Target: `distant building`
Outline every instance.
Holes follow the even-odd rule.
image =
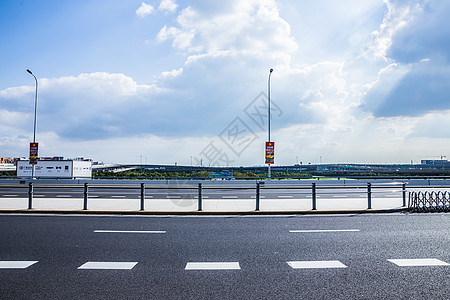
[[[0,163],[3,164],[10,164],[14,163],[14,159],[10,158],[0,157]]]
[[[446,165],[450,165],[450,161],[446,160],[421,160],[421,164],[428,165],[441,165],[439,166]]]

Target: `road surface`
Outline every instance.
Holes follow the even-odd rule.
[[[313,299],[449,299],[450,273],[450,214],[437,213],[433,214],[383,214],[314,216],[235,217],[158,217],[27,215],[0,215],[0,298],[5,299]]]

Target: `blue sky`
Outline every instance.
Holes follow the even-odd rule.
[[[351,162],[366,163],[416,162],[449,154],[450,96],[450,31],[447,18],[450,12],[450,4],[445,1],[345,0],[341,1],[323,0],[284,1],[262,0],[212,2],[204,0],[194,1],[161,0],[145,1],[98,0],[94,1],[11,1],[0,2],[0,156],[11,157],[27,156],[33,130],[34,78],[25,71],[31,69],[39,81],[37,136],[41,156],[87,157],[106,162],[172,164],[235,165],[261,165],[264,161],[264,143],[267,139],[267,92],[269,69],[274,68],[271,78],[271,98],[273,102],[271,136],[275,143],[275,163],[280,165],[297,163],[340,163]]]

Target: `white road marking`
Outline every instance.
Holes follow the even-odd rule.
[[[2,195],[5,197],[16,197],[19,195]]]
[[[179,199],[182,197],[180,196],[166,196],[166,198],[171,199]]]
[[[267,197],[265,196],[260,196],[260,199],[265,198]],[[255,196],[251,196],[251,198],[255,199],[257,197]]]
[[[126,198],[126,196],[124,195],[113,195],[110,197],[115,198]]]
[[[72,196],[70,195],[56,195],[56,197],[68,198]]]
[[[237,196],[222,196],[223,199],[236,199],[239,197]]]
[[[38,195],[34,194],[33,197],[45,197],[45,195]]]
[[[0,261],[0,269],[23,269],[27,268],[32,265],[38,262],[39,261]]]
[[[133,268],[137,263],[138,262],[88,262],[77,268],[80,269],[93,269],[114,270],[119,270],[117,269],[129,270]]]
[[[165,231],[143,231],[145,230],[139,231],[134,231],[116,230],[95,230],[94,233],[138,233],[155,234],[164,234],[167,232]]]
[[[301,269],[332,268],[347,268],[347,266],[336,260],[337,261],[291,261],[287,262],[289,266],[294,269]]]
[[[333,232],[358,232],[361,230],[357,229],[341,229],[339,230],[291,230],[288,232],[295,233],[316,233]]]
[[[344,195],[334,195],[331,197],[336,198],[348,198],[348,196]]]
[[[387,260],[397,265],[402,267],[409,266],[450,266],[450,264],[447,263],[443,261],[436,259],[389,259]]]
[[[295,196],[289,195],[280,195],[277,197],[282,198],[292,198]]]
[[[185,270],[240,270],[240,267],[239,262],[188,262],[185,268]]]

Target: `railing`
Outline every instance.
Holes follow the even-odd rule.
[[[447,191],[413,191],[409,192],[408,203],[408,207],[411,211],[418,212],[450,212],[450,193]]]
[[[121,194],[140,198],[139,205],[139,210],[142,211],[150,209],[146,205],[146,200],[156,195],[161,190],[168,195],[167,198],[175,193],[181,200],[186,199],[197,200],[196,211],[204,211],[204,201],[210,199],[205,197],[205,193],[209,195],[215,195],[213,192],[219,190],[229,192],[240,190],[244,190],[247,194],[247,199],[255,198],[254,207],[254,211],[260,211],[263,194],[270,196],[270,191],[277,191],[290,190],[297,196],[311,197],[310,209],[314,211],[317,210],[318,196],[336,195],[340,190],[347,189],[346,194],[353,195],[357,195],[365,194],[367,206],[365,207],[369,210],[373,208],[372,202],[374,194],[384,192],[387,188],[398,194],[402,201],[403,207],[406,207],[406,183],[377,185],[370,183],[363,185],[336,185],[332,186],[320,185],[314,182],[309,185],[266,185],[265,182],[256,182],[256,185],[236,186],[222,185],[216,186],[199,183],[197,185],[189,184],[181,184],[177,183],[176,186],[168,185],[165,186],[141,183],[138,185],[133,184],[101,185],[86,183],[82,184],[66,185],[57,184],[55,185],[35,184],[29,181],[28,185],[4,185],[0,184],[0,188],[21,189],[27,188],[28,200],[28,209],[34,209],[33,202],[37,190],[41,191],[46,190],[47,198],[52,198],[47,195],[60,194],[76,194],[83,199],[82,210],[89,210],[89,200],[104,196],[111,199],[119,189]],[[409,199],[411,204],[411,193]],[[131,198],[126,200],[133,201]]]

